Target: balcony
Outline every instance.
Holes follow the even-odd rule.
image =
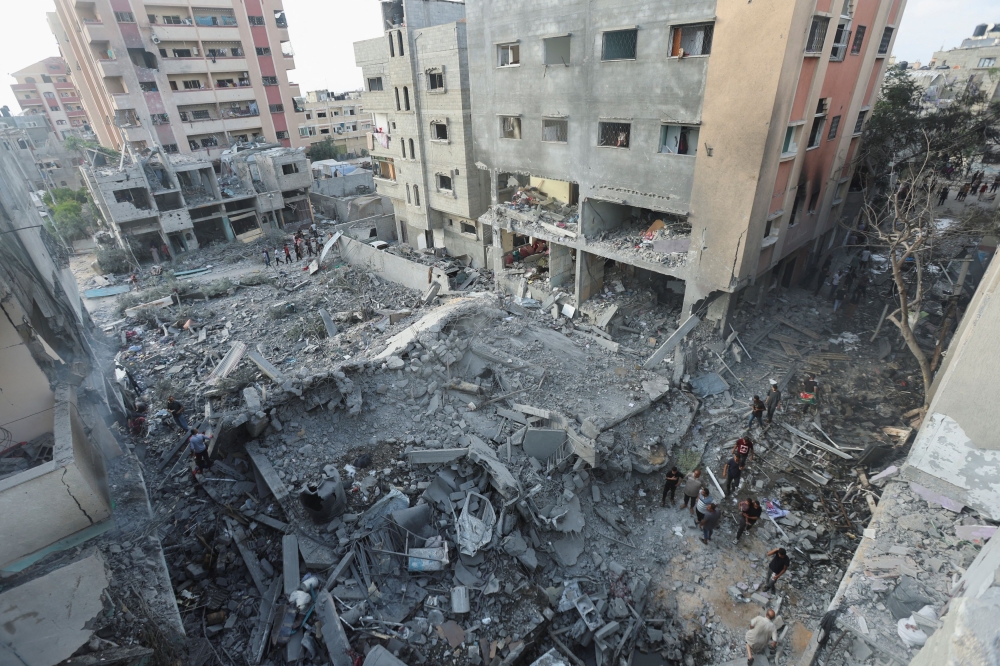
[[[23,108],[34,106],[43,106],[43,98],[32,98],[30,99],[18,99],[19,104]]]
[[[92,44],[96,42],[109,42],[109,31],[103,22],[97,21],[84,20],[82,23],[82,29],[84,36],[88,43]]]
[[[224,123],[225,130],[231,132],[250,130],[259,130],[261,126],[261,122],[258,114],[225,118]]]
[[[123,75],[121,63],[115,59],[101,59],[96,61],[98,70],[102,77],[119,77]]]
[[[76,89],[73,83],[69,81],[64,82],[54,81],[53,84],[54,88],[61,90],[66,89]]]
[[[66,115],[71,118],[76,117],[86,117],[86,111],[82,109],[80,110],[66,111]]]
[[[112,106],[115,110],[120,110],[133,109],[136,105],[131,99],[131,95],[128,93],[111,94]]]
[[[138,125],[127,126],[121,127],[128,141],[132,142],[137,141],[149,141],[149,132],[144,128]]]
[[[216,102],[215,90],[211,88],[203,88],[187,90],[183,89],[179,90],[171,90],[178,105],[212,104]],[[253,98],[252,91],[248,93]]]
[[[214,89],[215,94],[219,103],[226,102],[253,101],[256,99],[254,90],[252,86],[240,86],[236,87],[218,87]]]
[[[199,57],[188,58],[164,58],[160,60],[160,71],[169,74],[193,74],[210,72],[215,73],[240,72],[249,70],[247,60],[243,57],[217,57],[214,61],[209,57]]]
[[[27,83],[23,84],[13,84],[9,87],[16,92],[19,91],[30,91],[35,90],[35,84]]]

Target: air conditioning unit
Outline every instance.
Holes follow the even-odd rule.
[[[191,49],[192,55],[196,56],[199,55],[199,52],[197,48],[193,48]]]
[[[155,44],[159,44],[161,40],[160,39],[155,33],[151,33],[151,41]]]
[[[249,73],[247,72],[243,72],[241,78],[249,78]]]

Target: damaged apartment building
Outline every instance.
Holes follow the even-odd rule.
[[[473,153],[468,52],[464,3],[441,0],[395,0],[381,3],[384,36],[355,43],[355,61],[362,69],[365,84],[361,99],[365,110],[373,115],[369,147],[377,192],[393,202],[400,241],[419,249],[445,248],[454,256],[467,255],[473,268],[487,267],[487,251],[492,242],[492,228],[477,221],[489,206],[489,191],[484,172],[477,170]]]
[[[156,152],[143,159],[128,153],[120,163],[84,168],[88,189],[119,244],[125,247],[131,243],[134,252],[150,254],[166,245],[171,256],[214,242],[252,241],[268,230],[313,220],[308,198],[312,177],[303,149],[294,150],[275,145],[231,148],[223,153],[218,173],[211,162],[197,157]]]
[[[740,295],[751,299],[774,284],[796,285],[807,265],[844,238],[836,229],[856,216],[850,202],[853,156],[882,77],[905,0],[807,0],[747,3],[743,0],[565,3],[553,7],[518,1],[500,4],[469,0],[467,8],[468,73],[447,73],[470,81],[476,166],[489,177],[491,210],[480,218],[479,228],[494,227],[489,257],[501,283],[541,300],[558,288],[560,301],[588,311],[588,300],[610,289],[620,271],[646,280],[662,299],[677,298],[687,312],[707,310],[709,319],[725,321]],[[391,66],[382,94],[390,99],[402,85]],[[413,75],[429,81],[430,62],[412,66]],[[402,150],[393,144],[389,151],[398,162]]]

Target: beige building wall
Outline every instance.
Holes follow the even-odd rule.
[[[359,93],[348,93],[346,99],[336,99],[337,95],[326,90],[308,91],[304,104],[305,109],[304,120],[298,127],[299,139],[308,145],[322,142],[329,138],[335,146],[342,148],[344,153],[352,153],[356,156],[366,155],[368,151],[367,135],[372,131],[371,113],[365,113]]]

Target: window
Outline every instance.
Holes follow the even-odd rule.
[[[428,80],[428,90],[444,90],[444,77],[443,72],[430,72],[427,74]]]
[[[501,138],[510,139],[521,139],[521,119],[516,116],[500,116],[500,122]]]
[[[59,82],[63,82],[63,83],[67,82],[67,78],[65,77],[57,77],[57,81]]]
[[[169,115],[166,113],[158,113],[154,114],[151,114],[151,120],[154,125],[162,125],[169,124]]]
[[[212,147],[218,145],[218,140],[214,135],[209,137],[202,138],[200,143],[202,147]]]
[[[375,157],[373,161],[374,177],[395,181],[396,175],[393,158]]]
[[[60,97],[64,98],[73,96],[73,94],[68,92],[60,92]]]
[[[606,122],[599,122],[599,130],[598,145],[606,147],[629,148],[630,140],[630,131],[631,127],[630,123]]]
[[[169,153],[178,153],[179,149],[177,143],[172,143],[168,144],[163,144],[163,148],[164,152]]]
[[[35,83],[36,81],[34,77],[26,77],[25,80],[26,83]]]
[[[835,34],[834,41],[830,57],[831,61],[843,61],[846,56],[847,50],[850,40],[851,31],[849,30],[848,23],[842,22],[838,24]]]
[[[807,146],[809,148],[814,148],[818,146],[820,142],[820,139],[825,122],[825,116],[817,116],[814,120],[811,129]]]
[[[411,191],[410,186],[408,183],[406,186],[407,204],[411,204],[412,203],[411,196]]]
[[[516,44],[506,44],[498,45],[497,49],[498,53],[498,67],[506,67],[519,65],[519,45],[515,43]]]
[[[263,86],[277,86],[278,82],[277,77],[273,76],[261,76]]]
[[[448,127],[446,123],[431,123],[432,136],[432,140],[443,141],[448,141]]]
[[[990,68],[995,66],[996,62],[996,57],[986,57],[979,60],[977,67],[982,68]]]
[[[263,16],[259,16],[249,15],[248,17],[248,21],[251,26],[263,26],[265,25]]]
[[[862,134],[864,122],[867,114],[867,110],[860,110],[854,129],[854,134],[857,135]]]
[[[400,111],[401,109],[399,90],[397,86],[395,89],[394,87],[395,99],[397,111]]]
[[[797,144],[798,126],[790,126],[786,129],[786,133],[782,147],[782,155],[796,154],[798,148]]]
[[[271,51],[270,47],[265,46],[263,47],[255,47],[256,55],[260,56],[264,56],[271,55]]]
[[[208,110],[191,110],[191,116],[193,120],[203,120],[212,119]]]
[[[693,25],[677,26],[673,28],[671,46],[671,56],[678,57],[706,55],[710,53],[714,28],[714,24]]]
[[[153,14],[148,14],[147,17],[150,24],[155,24],[157,23],[157,19],[155,15]]]
[[[812,21],[805,49],[806,53],[821,53],[822,51],[829,23],[829,18],[816,16]]]
[[[269,104],[269,111],[272,113],[283,113],[284,109],[282,104]]]
[[[476,226],[472,224],[464,222],[460,222],[460,229],[462,233],[464,233],[478,236]]]
[[[883,34],[877,51],[878,55],[886,55],[888,52],[894,29],[891,27],[886,27],[883,32]]]
[[[815,214],[817,210],[818,205],[820,196],[820,192],[818,188],[811,193],[807,210],[808,214]]]
[[[410,108],[410,102],[408,90],[408,87],[404,86],[403,91],[404,110],[409,112]]]
[[[284,130],[280,130],[276,132],[276,138],[279,139],[288,139],[289,137],[288,131]]]
[[[373,92],[378,91],[383,91],[383,83],[381,77],[375,77],[367,79],[369,91]]]
[[[437,188],[440,190],[445,190],[449,191],[453,190],[452,178],[450,176],[442,174],[436,174]]]
[[[59,111],[60,109],[61,108],[57,105],[50,105],[49,107],[51,111]]]
[[[830,126],[827,137],[828,140],[832,140],[836,137],[841,120],[841,116],[837,115],[832,118]]]
[[[55,94],[51,92],[47,92],[43,93],[43,96],[47,98],[54,98],[55,96]]]
[[[179,58],[188,58],[192,57],[192,53],[190,49],[173,49],[173,56]]]
[[[408,140],[411,158],[415,159],[416,158],[415,154],[414,145],[413,139],[412,138]]]
[[[388,40],[389,47],[390,57],[395,57],[395,51],[393,37],[391,33],[387,34]]]
[[[299,172],[298,164],[294,163],[287,164],[282,164],[282,175],[291,175]]]
[[[542,118],[542,142],[568,143],[568,121],[564,119],[550,118]]]
[[[407,157],[406,148],[406,143],[405,139],[401,139],[400,143],[401,147],[401,154],[404,159],[408,158]]]
[[[155,82],[139,82],[140,89],[144,92],[157,92],[158,88]]]
[[[543,61],[545,65],[561,65],[568,66],[570,63],[570,48],[571,38],[568,34],[563,36],[553,37],[543,39]]]
[[[65,125],[67,124],[65,120],[57,120],[57,125]]]
[[[114,14],[116,22],[121,23],[135,23],[134,15],[130,12],[123,12],[115,11]]]
[[[628,60],[636,58],[637,42],[637,29],[621,30],[604,32],[602,36],[602,61]]]
[[[413,193],[414,205],[418,207],[420,206],[420,200],[419,189],[417,185],[413,185]]]
[[[185,80],[182,82],[185,90],[194,89],[199,89],[203,87],[201,80]]]
[[[163,23],[171,25],[181,25],[182,21],[180,16],[162,16]]]
[[[399,55],[400,57],[404,56],[404,48],[403,41],[402,32],[401,30],[397,32],[397,43]]]
[[[659,151],[661,153],[685,155],[695,155],[697,150],[699,133],[699,128],[693,127],[670,125],[661,125]]]
[[[858,25],[856,29],[850,53],[856,55],[860,54],[866,32],[866,26]]]
[[[275,25],[279,28],[287,28],[287,21],[283,10],[274,10]]]

